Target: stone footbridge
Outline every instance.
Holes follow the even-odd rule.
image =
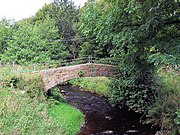
[[[46,91],[51,88],[59,84],[72,79],[82,77],[90,77],[103,76],[112,77],[116,76],[116,67],[112,65],[104,64],[86,63],[87,64],[82,64],[71,66],[64,67],[60,67],[55,69],[42,70],[40,71],[40,75],[42,76],[44,84],[45,91]]]

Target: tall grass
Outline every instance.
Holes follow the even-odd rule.
[[[10,91],[8,92],[4,92],[4,90],[1,90],[0,93],[0,134],[10,135],[11,134],[15,135],[24,134],[33,134],[37,135],[50,134],[58,134],[62,132],[59,124],[58,124],[48,117],[47,113],[47,106],[44,104],[34,100],[20,93],[15,93]]]
[[[162,130],[162,134],[171,135],[173,135],[180,134],[180,76],[176,75],[172,72],[165,73],[161,71],[159,73],[159,89],[158,94],[155,101],[156,101],[153,105],[148,108],[148,110],[149,110],[147,115],[148,119],[147,122],[149,123],[153,123],[157,125],[161,126]]]
[[[43,85],[42,78],[36,74],[37,75],[29,74],[19,74],[15,72],[9,67],[4,67],[0,69],[0,135],[22,135],[26,134],[41,135],[62,135],[71,133],[76,135],[80,128],[80,124],[74,123],[79,129],[74,131],[68,129],[66,124],[60,119],[57,121],[53,116],[48,113],[50,111],[54,112],[57,109],[50,108],[49,103],[46,99],[43,92]],[[57,105],[68,106],[68,110],[73,112],[77,112],[72,116],[74,118],[79,117],[79,113],[82,121],[83,117],[82,114],[77,110],[63,103],[60,103]],[[60,108],[57,113],[66,114],[67,122],[70,118],[71,113],[67,113],[66,109]]]

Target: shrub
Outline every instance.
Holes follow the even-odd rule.
[[[51,97],[47,102],[44,95],[42,78],[37,74],[33,74],[35,75],[29,73],[21,74],[13,72],[10,67],[5,67],[0,70],[0,128],[0,134],[4,135],[5,134],[15,134],[13,135],[22,134],[30,134],[47,135],[51,134],[55,135],[64,134],[76,134],[79,130],[84,118],[83,114],[78,110],[72,107],[65,104],[66,101],[58,91],[57,88],[50,89]],[[57,114],[53,114],[54,111],[57,111]],[[52,113],[46,113],[50,111]],[[56,117],[58,113],[59,117]],[[63,119],[60,117],[63,116]],[[75,122],[72,120],[76,120]],[[66,122],[63,121],[66,120]]]
[[[179,101],[180,97],[180,76],[178,76],[172,73],[171,72],[167,73],[160,72],[159,79],[160,85],[159,89],[158,94],[155,101],[156,101],[153,105],[148,108],[147,116],[148,118],[146,122],[149,123],[155,123],[153,124],[158,125],[162,127],[163,132],[174,135],[180,133],[179,131],[180,129],[179,125],[180,125],[179,113],[180,103]]]
[[[55,87],[53,88],[49,90],[48,89],[47,95],[48,100],[49,98],[49,102],[51,100],[52,102],[54,98],[54,102],[58,103],[59,102],[60,103],[61,102],[62,103],[66,103],[66,101],[64,97],[62,95],[57,87]],[[55,100],[56,100],[56,101],[55,102]],[[57,101],[58,101],[58,102],[57,102]]]
[[[47,107],[43,93],[43,89],[42,80],[39,76],[34,76],[29,74],[23,75],[18,74],[13,72],[10,67],[5,67],[1,69],[0,70],[0,76],[1,74],[0,83],[1,81],[0,90],[0,134],[41,134],[48,134],[46,135],[53,134],[58,134],[62,132],[63,131],[61,128],[60,124],[58,124],[47,115]]]

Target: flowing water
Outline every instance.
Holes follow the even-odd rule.
[[[144,125],[140,124],[139,120],[141,116],[139,114],[118,108],[119,107],[111,107],[111,106],[108,102],[108,101],[105,97],[92,93],[84,91],[81,91],[79,87],[75,86],[74,88],[72,85],[66,84],[68,85],[63,85],[59,86],[61,90],[64,90],[63,94],[67,100],[68,104],[77,108],[85,114],[85,122],[81,129],[80,133],[77,135],[154,135],[157,130],[158,129],[153,128],[152,129],[150,125]]]

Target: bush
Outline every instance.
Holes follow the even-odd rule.
[[[61,131],[60,126],[48,117],[46,109],[48,107],[44,104],[37,101],[33,100],[26,95],[23,95],[20,93],[9,91],[6,89],[1,89],[0,92],[0,130],[1,134],[41,134],[39,135],[46,134],[57,134]]]
[[[31,134],[46,135],[53,134],[57,135],[62,134],[76,134],[80,129],[80,127],[84,119],[82,113],[76,109],[65,104],[66,101],[58,91],[56,87],[50,90],[51,95],[51,99],[47,101],[44,95],[42,78],[36,74],[34,75],[29,73],[21,74],[16,73],[12,71],[10,67],[5,67],[0,70],[0,128],[0,134]],[[61,114],[60,117],[63,116],[63,119],[59,118],[56,119],[55,115],[53,115],[53,111],[57,111],[57,114]],[[75,122],[72,122],[72,119],[79,120]],[[52,113],[46,113],[50,111]],[[66,124],[64,121],[65,118]]]
[[[13,71],[11,67],[3,67],[0,71],[0,77],[1,87],[8,89],[13,90],[20,92],[22,92],[28,94],[29,97],[38,99],[43,101],[45,98],[43,92],[43,82],[41,76],[40,76],[37,74],[26,73],[24,74],[20,74],[17,72]]]
[[[179,111],[180,107],[180,103],[179,99],[180,99],[180,76],[178,76],[172,73],[166,73],[160,72],[159,79],[160,87],[154,104],[148,108],[147,116],[148,118],[146,122],[149,123],[155,123],[153,124],[158,125],[162,128],[163,132],[174,135],[180,133],[180,115]]]
[[[17,73],[13,72],[13,70],[9,67],[4,67],[0,69],[0,83],[1,81],[0,90],[0,132],[3,134],[50,134],[48,133],[56,134],[60,132],[60,130],[59,125],[53,122],[48,116],[46,112],[47,105],[46,105],[41,101],[45,101],[45,99],[43,93],[43,88],[42,81],[41,77],[33,75],[27,74],[21,75]],[[56,129],[54,130],[51,129]]]
[[[48,90],[47,94],[47,98],[52,101],[53,99],[57,101],[54,102],[58,103],[56,102],[59,101],[57,102],[66,103],[66,101],[64,97],[62,95],[57,87],[53,87],[55,88],[50,88],[52,89]]]
[[[55,122],[50,118],[48,117],[47,112],[47,107],[43,93],[43,87],[42,80],[40,76],[38,76],[27,74],[20,75],[20,74],[13,72],[13,70],[9,67],[4,67],[0,69],[0,83],[1,81],[0,88],[0,133],[3,134],[54,134],[58,134],[62,132],[60,125]]]

